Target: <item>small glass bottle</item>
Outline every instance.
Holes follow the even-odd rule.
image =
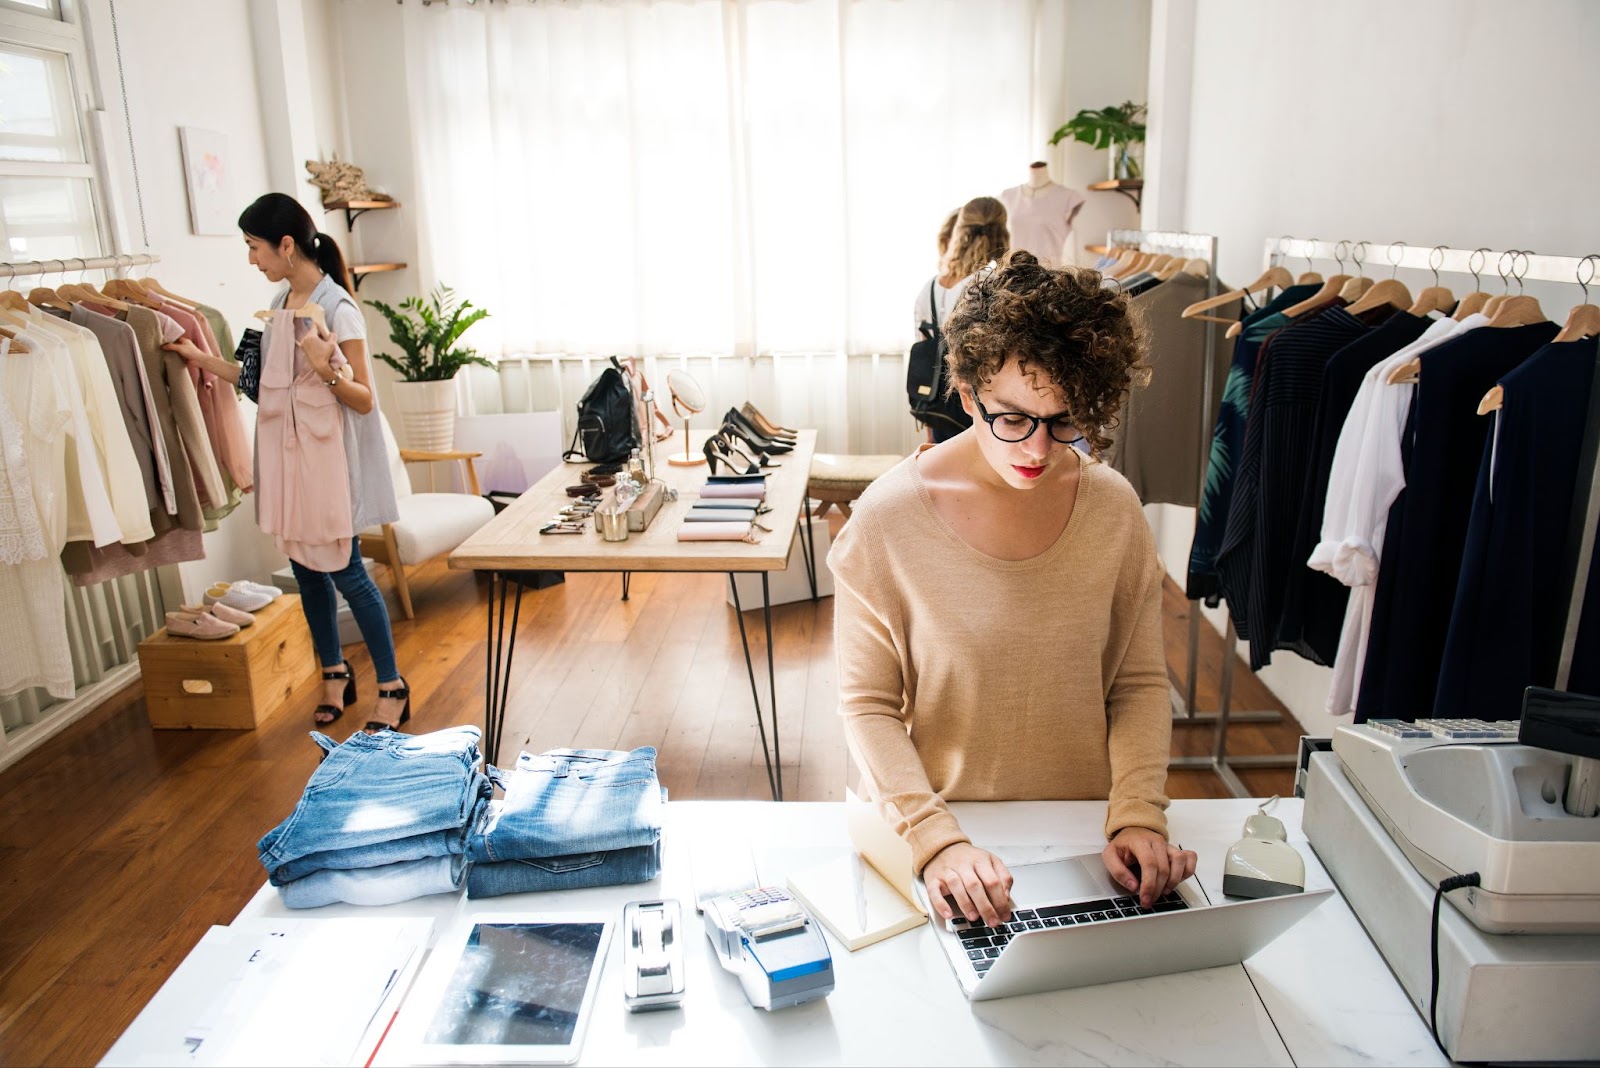
[[[641,456],[640,449],[634,448],[627,463],[627,469],[629,476],[637,485],[641,491],[647,483],[648,479]]]

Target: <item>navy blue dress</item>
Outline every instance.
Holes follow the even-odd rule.
[[[1597,358],[1596,338],[1547,345],[1499,381],[1505,396],[1498,416],[1482,420],[1498,424],[1485,441],[1433,710],[1436,717],[1517,718],[1526,686],[1554,686],[1571,591],[1563,582],[1578,460]],[[1591,574],[1585,600],[1586,636],[1592,640],[1576,654],[1571,689],[1592,694],[1600,693],[1600,651],[1592,641],[1600,627],[1600,583]]]

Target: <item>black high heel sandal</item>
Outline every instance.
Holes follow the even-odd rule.
[[[718,464],[725,465],[729,472],[736,474],[759,474],[761,468],[741,453],[745,463],[734,459],[732,452],[735,448],[720,432],[708,438],[704,445],[703,451],[712,476],[716,475]]]
[[[324,681],[347,680],[343,698],[343,706],[347,707],[356,701],[357,694],[353,672],[347,660],[343,660],[342,665],[343,671],[326,669],[321,672]],[[342,718],[344,707],[323,703],[317,705],[313,712],[315,726],[322,727],[328,726]],[[318,715],[328,715],[326,720],[316,719]]]
[[[751,439],[736,426],[725,423],[719,432],[728,448],[737,454],[745,456],[762,467],[780,467],[781,463],[772,459],[767,450]],[[743,442],[746,448],[740,449],[738,442]]]
[[[723,447],[736,458],[752,465],[745,473],[752,474],[766,474],[761,468],[780,467],[780,463],[771,459],[765,452],[756,451],[755,456],[747,449],[740,446],[739,439],[734,432],[725,427],[719,433]]]
[[[388,730],[397,730],[411,719],[411,692],[402,675],[399,686],[391,684],[386,688],[381,686],[377,692],[378,698],[404,699],[405,703],[397,722],[392,724],[377,720],[368,720],[362,730],[372,733]]]
[[[762,433],[736,409],[730,408],[724,419],[723,426],[742,436],[753,449],[776,454],[792,451],[794,446],[792,442],[770,438]]]

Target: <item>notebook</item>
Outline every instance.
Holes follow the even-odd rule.
[[[926,915],[911,889],[911,857],[909,848],[879,816],[875,806],[847,794],[846,817],[853,850],[822,863],[790,874],[787,880],[789,889],[846,949],[853,951],[923,925]]]

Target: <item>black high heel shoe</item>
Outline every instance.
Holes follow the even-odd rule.
[[[748,452],[762,466],[778,467],[782,464],[772,459],[769,453],[779,453],[791,451],[788,447],[762,445],[759,439],[753,439],[736,425],[725,423],[719,432],[731,448],[737,448],[734,442],[743,442],[746,448],[740,451]]]
[[[794,448],[792,443],[771,439],[762,434],[735,409],[730,408],[724,418],[723,427],[742,438],[756,451],[777,454],[789,452]]]
[[[405,702],[398,720],[393,724],[378,720],[368,720],[362,730],[372,733],[388,730],[397,730],[411,719],[411,692],[402,675],[398,686],[391,684],[386,687],[380,686],[377,692],[378,698],[403,699]]]
[[[703,451],[709,467],[711,475],[716,475],[719,463],[726,466],[729,472],[735,474],[759,474],[761,468],[740,451],[744,462],[734,459],[733,451],[739,451],[719,432],[706,440]]]
[[[342,662],[342,670],[323,669],[322,676],[324,681],[345,680],[346,684],[343,696],[343,707],[325,703],[318,704],[314,710],[314,726],[323,727],[331,725],[342,717],[344,709],[356,701],[357,693],[353,672],[347,660]],[[315,718],[326,714],[327,719]]]
[[[741,439],[736,430],[725,426],[718,432],[723,445],[733,456],[753,465],[749,473],[762,473],[761,468],[775,468],[783,465],[772,459],[766,452],[750,447],[747,440],[743,448],[740,444]]]

